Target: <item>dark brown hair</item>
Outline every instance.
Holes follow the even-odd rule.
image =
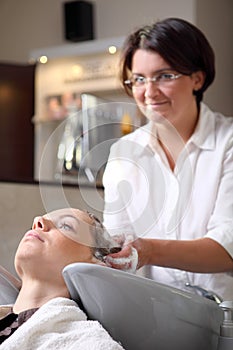
[[[178,72],[186,75],[190,75],[195,72],[199,71],[203,71],[205,75],[205,80],[201,89],[193,92],[195,94],[198,106],[201,101],[202,101],[204,92],[214,80],[215,74],[215,59],[213,50],[205,36],[199,29],[192,24],[182,19],[176,18],[169,18],[158,22],[150,26],[145,26],[136,30],[135,32],[129,35],[125,42],[122,50],[120,78],[122,83],[129,78],[129,74],[132,67],[132,58],[137,49],[142,49],[158,53],[162,58],[170,64],[172,68]],[[132,95],[131,89],[124,84],[124,88],[128,95]]]

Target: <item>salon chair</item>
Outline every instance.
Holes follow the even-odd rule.
[[[233,349],[233,333],[231,337],[233,323],[229,324],[233,308],[232,304],[225,304],[225,311],[215,302],[206,298],[164,285],[143,277],[93,264],[81,263],[76,263],[67,266],[62,272],[72,298],[81,301],[87,314],[90,319],[98,320],[108,331],[114,339],[121,343],[126,350],[227,350]],[[223,326],[224,315],[227,311],[225,325]],[[222,328],[226,330],[221,336],[220,332]]]
[[[14,303],[19,291],[20,285],[20,281],[6,270],[6,269],[1,266],[0,267],[0,305],[5,305]]]

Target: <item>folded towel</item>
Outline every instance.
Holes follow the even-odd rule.
[[[74,301],[66,298],[55,298],[46,303],[31,316],[31,318],[22,325],[6,340],[0,345],[0,350],[14,350],[18,349],[23,350],[43,350],[47,349],[54,350],[62,350],[66,349],[71,350],[123,350],[122,346],[112,339],[111,337],[98,321],[87,321],[87,318],[84,312],[80,310],[80,309]]]

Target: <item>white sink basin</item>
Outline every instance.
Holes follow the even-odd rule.
[[[223,318],[223,312],[216,303],[197,295],[190,294],[174,288],[157,283],[151,280],[124,272],[92,264],[76,263],[67,266],[62,272],[73,299],[80,298],[90,319],[98,319],[116,341],[120,341],[126,350],[217,350],[221,322]]]

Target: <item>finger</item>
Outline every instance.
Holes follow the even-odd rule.
[[[122,258],[128,258],[132,253],[132,248],[129,246],[125,246],[125,248],[124,246],[120,252],[107,255],[107,257],[111,257],[115,259]]]
[[[114,269],[119,270],[126,272],[135,273],[136,269],[137,268],[133,266],[132,262],[128,262],[123,264],[118,264],[114,262],[108,263],[105,265],[107,266]]]
[[[132,265],[132,262],[130,261],[126,261],[122,262],[121,260],[119,263],[119,259],[115,260],[117,259],[110,259],[106,260],[106,265],[109,267],[120,270],[126,271],[130,269],[131,269]]]
[[[138,257],[137,250],[134,248],[128,247],[126,248],[130,248],[131,254],[126,257],[119,257],[119,253],[115,255],[118,255],[118,257],[115,257],[115,258],[109,255],[105,257],[105,261],[107,265],[113,268],[122,270],[127,271],[133,273],[136,271],[138,263]]]

